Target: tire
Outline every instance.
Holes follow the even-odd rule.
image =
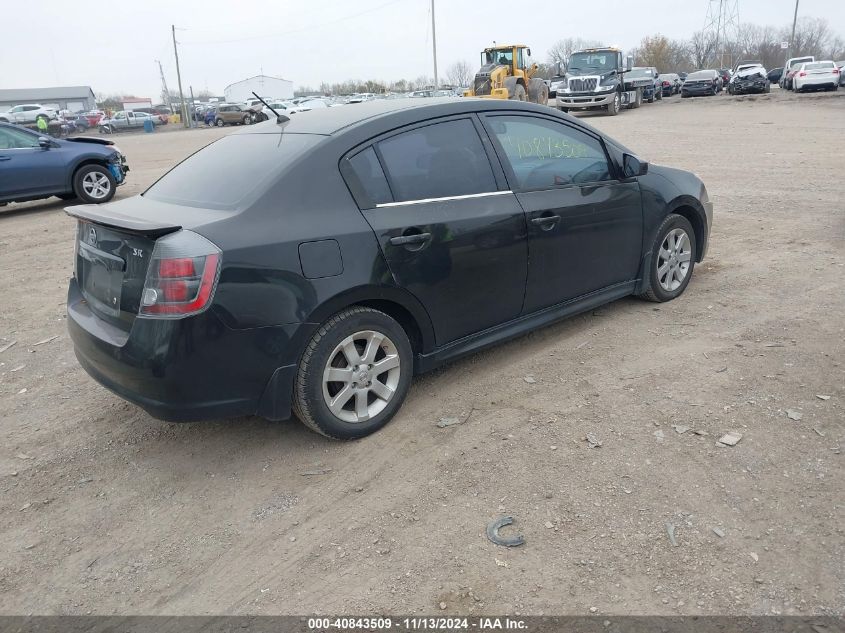
[[[252,124],[253,121],[251,116],[245,116],[242,120],[242,124],[244,125],[248,125]]]
[[[662,87],[661,89],[655,92],[656,100],[661,101],[662,101],[663,97],[663,92]]]
[[[85,165],[77,170],[73,178],[73,191],[81,201],[91,204],[99,204],[107,202],[113,198],[116,188],[116,181],[107,167],[95,164],[96,165]]]
[[[345,440],[359,439],[377,431],[390,421],[401,406],[408,392],[413,372],[413,352],[407,335],[399,323],[383,312],[362,306],[354,306],[340,312],[321,325],[308,344],[301,358],[294,386],[293,409],[296,416],[311,430],[331,438]],[[371,360],[370,366],[388,361],[388,369],[380,374],[369,374],[366,369],[356,374],[352,370],[362,360]],[[383,388],[392,387],[392,393],[386,401],[372,390],[358,388],[358,380],[367,380],[366,385],[377,383]],[[341,378],[348,369],[348,380],[324,381],[325,375],[331,369],[337,370]],[[367,347],[378,338],[371,335],[383,337],[371,358],[366,358]],[[344,349],[351,341],[354,357],[350,358]],[[364,416],[359,416],[359,405],[367,408]],[[330,409],[333,398],[337,400],[335,410]],[[343,400],[344,392],[352,395]]]
[[[607,105],[607,116],[617,116],[621,109],[621,95],[618,90],[615,94],[614,99],[611,103]]]
[[[514,91],[510,99],[518,101],[526,101],[526,95],[524,86],[520,84],[516,84]]]
[[[688,219],[676,214],[669,214],[662,223],[657,231],[652,247],[646,290],[639,297],[654,302],[665,302],[676,298],[684,292],[693,274],[695,264],[696,240],[693,228]],[[687,237],[681,240],[676,252],[672,247],[672,236],[680,237],[681,232]],[[664,258],[660,251],[672,253],[676,258],[679,253],[682,260]],[[668,269],[662,275],[660,269],[668,264]],[[683,278],[678,281],[678,274],[683,274]],[[687,263],[687,269],[683,269],[683,263]],[[664,243],[669,248],[663,249]]]
[[[649,103],[654,103],[656,97],[654,93],[653,95],[645,100]]]
[[[226,124],[225,123],[221,118],[217,118],[215,121],[215,125],[218,127],[222,127]]]

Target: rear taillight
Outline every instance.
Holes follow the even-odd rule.
[[[147,274],[142,295],[139,315],[161,318],[181,318],[202,312],[210,305],[219,276],[221,252],[214,244],[203,237],[190,231],[182,230],[159,239],[156,243]]]
[[[664,86],[670,86],[670,82],[668,81],[663,81],[662,84]]]
[[[833,74],[840,74],[840,69],[836,68],[835,67],[832,71]]]
[[[806,76],[806,72],[802,71],[798,73],[799,78],[800,77],[804,77]]]

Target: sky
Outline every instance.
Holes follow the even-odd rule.
[[[433,76],[430,0],[211,0],[179,2],[156,0],[96,3],[85,9],[56,0],[39,0],[31,16],[22,11],[4,12],[0,54],[0,89],[89,84],[97,95],[118,94],[157,98],[162,88],[157,60],[161,61],[169,89],[178,89],[170,25],[176,24],[183,88],[222,94],[226,85],[257,74],[276,76],[316,88],[322,80],[330,83],[350,79],[413,79],[422,75]],[[476,69],[480,51],[494,41],[529,44],[535,61],[546,61],[548,49],[558,40],[570,36],[597,40],[629,49],[645,36],[660,33],[671,38],[685,38],[704,26],[709,0],[519,0],[435,0],[437,53],[441,81],[449,65],[462,59]],[[795,0],[739,0],[740,21],[780,27],[791,23]],[[845,2],[841,0],[800,0],[799,16],[826,17],[837,34],[845,36]]]

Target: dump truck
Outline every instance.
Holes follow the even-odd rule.
[[[486,48],[481,54],[481,67],[475,76],[472,87],[464,92],[464,96],[517,100],[548,105],[548,87],[542,79],[534,76],[539,67],[530,61],[531,51],[526,45],[516,45],[503,45]]]
[[[655,79],[648,77],[626,79],[625,74],[633,69],[633,56],[624,56],[620,49],[613,47],[601,47],[584,49],[571,53],[565,71],[558,65],[557,76],[550,81],[556,107],[564,112],[574,109],[586,110],[595,109],[603,109],[610,116],[618,114],[622,107],[637,108],[642,104],[643,89]]]

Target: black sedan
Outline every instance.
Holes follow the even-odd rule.
[[[140,195],[103,206],[68,208],[78,220],[75,265],[68,293],[68,325],[79,363],[99,382],[159,418],[177,421],[255,414],[277,421],[295,415],[313,430],[335,438],[360,438],[382,427],[399,410],[414,375],[560,319],[631,294],[657,302],[675,299],[688,287],[695,266],[706,254],[713,208],[703,183],[690,172],[650,165],[628,149],[575,118],[536,104],[496,100],[439,98],[426,100],[384,100],[278,118],[224,137],[182,162]]]
[[[710,96],[715,95],[722,90],[722,79],[717,70],[701,70],[689,74],[683,83],[681,92],[682,98],[694,96]]]

